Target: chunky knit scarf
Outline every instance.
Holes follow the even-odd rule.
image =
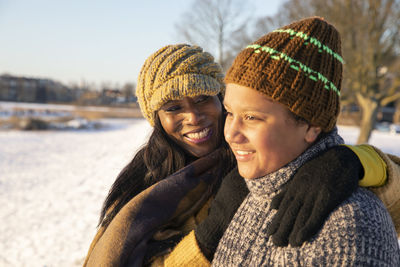
[[[171,249],[180,240],[176,236],[181,237],[193,229],[184,229],[187,220],[199,211],[210,198],[219,184],[219,180],[221,176],[218,166],[220,152],[216,151],[205,157],[201,158],[174,174],[164,179],[145,190],[128,202],[113,219],[106,229],[100,228],[91,244],[84,266],[143,266],[145,258],[148,258],[149,250],[153,250],[157,246],[162,248]]]
[[[311,158],[329,147],[343,143],[335,128],[329,134],[307,150],[295,160],[275,172],[257,179],[245,180],[250,192],[236,213],[220,242],[212,263],[213,266],[400,266],[399,251],[395,229],[390,217],[383,204],[372,193],[360,188],[347,200],[331,213],[320,232],[313,238],[300,247],[276,247],[266,233],[276,210],[270,210],[270,204],[272,199],[288,181],[299,167]]]

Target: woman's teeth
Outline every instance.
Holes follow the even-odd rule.
[[[245,151],[237,151],[235,152],[239,155],[247,155],[252,153],[253,152]]]
[[[206,128],[200,131],[201,132],[190,133],[186,134],[187,137],[193,139],[199,139],[203,138],[207,136],[210,130],[210,128]]]

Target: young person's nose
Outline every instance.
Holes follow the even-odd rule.
[[[242,143],[245,138],[241,131],[241,123],[239,119],[227,119],[225,123],[224,134],[225,138],[228,143]]]

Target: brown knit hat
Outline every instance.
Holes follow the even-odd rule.
[[[154,53],[146,60],[139,74],[136,92],[141,110],[146,119],[154,126],[155,120],[155,113],[167,102],[171,100],[178,100],[184,97],[194,97],[200,95],[209,95],[213,96],[224,92],[223,74],[222,69],[218,63],[214,62],[213,55],[203,51],[201,47],[184,44],[165,46]]]
[[[286,106],[295,114],[305,119],[313,125],[319,126],[326,132],[331,130],[335,126],[340,107],[339,101],[342,77],[342,70],[343,60],[341,56],[341,43],[340,36],[335,27],[318,17],[312,17],[297,21],[265,35],[239,53],[226,75],[225,82],[237,84],[255,89]]]

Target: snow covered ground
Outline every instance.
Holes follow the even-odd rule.
[[[148,136],[150,128],[144,119],[129,119],[125,120],[110,120],[104,121],[111,127],[100,130],[50,131],[41,132],[15,131],[0,131],[0,266],[81,266],[90,243],[94,235],[100,209],[107,192],[118,173],[128,162]],[[389,153],[400,155],[400,136],[387,133],[374,132],[370,143]],[[358,129],[354,127],[340,127],[340,132],[348,143],[354,143],[358,134]]]
[[[9,131],[0,132],[0,266],[81,266],[83,258],[94,235],[100,209],[107,192],[116,176],[146,138],[150,128],[144,119],[132,119],[130,120],[112,120],[106,121],[110,126],[108,130],[74,131],[49,131],[43,132]]]

